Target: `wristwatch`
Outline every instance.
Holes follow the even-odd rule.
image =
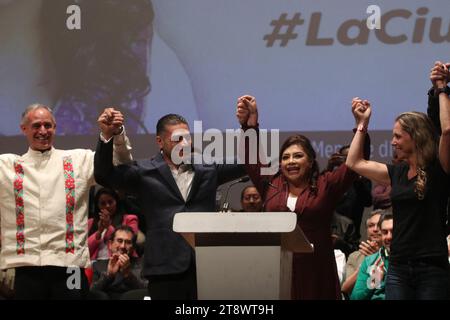
[[[437,97],[442,93],[447,93],[445,94],[450,95],[450,88],[447,86],[446,86],[442,88],[437,88],[434,90],[434,94],[436,98]]]

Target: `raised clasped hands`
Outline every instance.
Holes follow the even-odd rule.
[[[246,127],[256,127],[258,124],[258,113],[256,101],[255,97],[249,95],[245,95],[238,98],[237,103],[236,115],[241,126]]]
[[[444,63],[440,61],[436,61],[430,72],[430,79],[432,83],[434,88],[444,88],[450,80],[450,74],[449,70],[450,66],[450,62],[446,63]]]
[[[122,127],[124,122],[124,118],[122,113],[114,108],[105,108],[101,115],[99,117],[97,121],[101,130],[102,134],[105,139],[110,139],[113,135],[120,134],[122,130]]]
[[[371,114],[371,105],[369,101],[367,100],[363,100],[358,97],[356,97],[352,99],[352,112],[354,116],[355,120],[357,126],[362,125],[367,126],[369,122]]]

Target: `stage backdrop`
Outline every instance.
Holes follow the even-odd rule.
[[[389,161],[392,154],[390,148],[390,132],[395,116],[402,112],[412,110],[425,111],[430,82],[427,76],[435,60],[449,61],[450,23],[450,2],[446,0],[421,1],[417,0],[376,1],[356,0],[325,1],[279,0],[137,0],[125,1],[81,0],[0,1],[0,113],[0,152],[22,153],[26,151],[25,139],[20,136],[19,124],[20,114],[28,104],[39,102],[54,106],[58,123],[57,148],[94,147],[97,138],[96,118],[103,107],[115,105],[125,113],[136,159],[156,153],[154,138],[156,120],[166,113],[181,113],[193,125],[194,120],[203,120],[203,129],[214,128],[222,130],[238,127],[235,115],[236,98],[243,94],[256,95],[260,112],[260,127],[270,129],[280,129],[282,138],[293,132],[302,132],[312,139],[322,167],[328,157],[342,145],[349,143],[354,122],[350,109],[350,100],[356,96],[369,99],[374,106],[370,127],[373,143],[373,159]],[[378,8],[381,19],[378,27],[375,20]],[[370,5],[376,5],[375,11],[366,12]]]

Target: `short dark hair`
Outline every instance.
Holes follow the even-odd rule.
[[[381,227],[383,222],[387,220],[392,220],[393,218],[393,213],[390,211],[383,211],[381,214],[381,215],[378,222],[378,228],[381,232]]]
[[[164,131],[166,126],[169,125],[174,125],[182,123],[184,124],[188,124],[185,118],[180,115],[176,114],[167,114],[158,120],[156,127],[156,134],[159,135]]]
[[[132,242],[133,248],[136,248],[137,235],[130,226],[126,225],[122,225],[115,229],[110,238],[110,240],[112,243],[115,239],[116,233],[119,231],[123,231],[131,233],[133,235],[132,238]]]

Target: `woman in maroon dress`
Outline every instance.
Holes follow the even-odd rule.
[[[309,240],[314,246],[314,253],[294,254],[293,259],[293,269],[291,299],[340,299],[341,295],[331,236],[331,218],[337,203],[358,176],[343,164],[332,171],[320,175],[315,152],[307,137],[300,135],[289,136],[280,149],[280,170],[273,176],[261,176],[261,164],[246,164],[247,172],[263,198],[264,211],[277,212],[294,211],[297,215],[297,222]],[[258,116],[255,98],[250,96],[243,96],[238,99],[236,115],[243,129],[258,127]],[[246,151],[249,151],[246,144]]]

